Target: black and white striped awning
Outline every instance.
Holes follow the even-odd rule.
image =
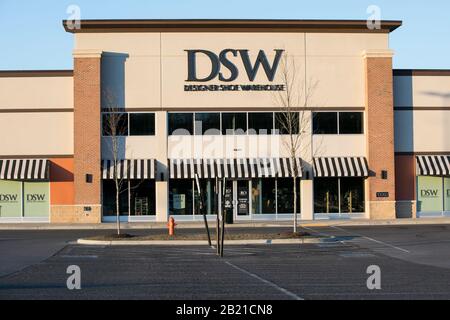
[[[315,177],[369,177],[369,172],[367,162],[364,157],[321,157],[317,158],[314,158],[314,169]]]
[[[48,180],[49,176],[49,161],[46,159],[0,159],[0,179],[7,180]]]
[[[118,160],[117,165],[117,177],[120,179],[155,179],[156,163],[155,159],[124,159],[122,160]],[[114,179],[114,160],[102,160],[102,179]]]
[[[240,158],[238,159],[169,159],[170,179],[193,179],[197,173],[200,178],[246,178],[291,177],[293,172],[294,162],[291,158]],[[301,159],[297,158],[295,162],[299,171],[297,177],[302,177],[301,163]]]
[[[417,175],[426,176],[450,176],[450,155],[422,155],[416,156],[417,166]]]

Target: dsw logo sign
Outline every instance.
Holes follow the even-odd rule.
[[[16,194],[0,194],[0,202],[16,202],[18,199],[18,195]]]
[[[230,82],[236,80],[239,74],[239,71],[235,63],[238,56],[240,57],[249,81],[254,81],[260,67],[262,67],[266,76],[269,81],[273,81],[281,58],[284,50],[278,49],[274,49],[275,56],[271,64],[264,51],[260,50],[254,63],[252,63],[249,54],[249,50],[245,49],[224,49],[217,55],[216,53],[206,50],[196,49],[194,50],[184,50],[187,52],[188,64],[188,77],[186,81],[199,82],[204,82],[212,80],[218,77],[219,80],[225,82]],[[200,79],[197,74],[197,56],[199,55],[208,58],[211,66],[209,75]],[[228,69],[227,76],[222,72],[222,68]]]
[[[27,197],[26,196],[28,202],[40,202],[45,201],[45,194],[28,194]]]
[[[423,189],[422,191],[421,189],[421,196],[424,197],[438,197],[438,190],[427,189]]]

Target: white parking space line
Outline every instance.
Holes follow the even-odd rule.
[[[225,261],[226,264],[243,273],[260,281],[267,285],[268,285],[287,295],[295,300],[304,300],[304,299],[289,291],[279,286],[274,283],[246,270],[239,267],[228,261]]]
[[[379,240],[374,239],[370,237],[364,236],[364,235],[353,232],[350,232],[346,230],[336,226],[330,226],[333,228],[344,232],[351,235],[356,235],[363,238],[376,243],[381,244],[388,247],[401,251],[406,253],[410,253],[411,252],[407,250],[390,244]]]

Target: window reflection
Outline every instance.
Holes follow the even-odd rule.
[[[252,214],[275,214],[275,178],[265,178],[263,179],[252,179],[252,190],[251,194],[252,198]]]

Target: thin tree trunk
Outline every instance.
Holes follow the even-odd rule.
[[[117,182],[116,185],[116,217],[117,231],[117,235],[120,235],[120,221],[119,204],[119,188]]]
[[[297,233],[297,206],[296,189],[296,178],[294,173],[293,184],[294,185],[293,187],[294,205],[294,225],[293,232],[296,233]]]

